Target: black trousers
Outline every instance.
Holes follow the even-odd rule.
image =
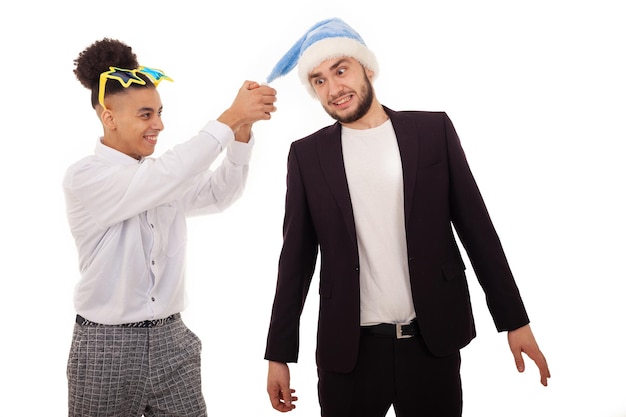
[[[373,335],[362,329],[359,356],[355,369],[348,374],[327,372],[318,368],[318,391],[322,417],[384,417],[393,404],[396,417],[460,417],[462,412],[462,393],[460,375],[460,352],[446,357],[435,357],[427,349],[420,335],[405,339],[400,339]]]

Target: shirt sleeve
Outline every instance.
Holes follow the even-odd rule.
[[[183,202],[187,215],[191,216],[221,212],[240,198],[244,190],[247,180],[249,169],[249,165],[255,140],[253,135],[248,143],[233,141],[227,147],[224,158],[215,170],[208,170],[204,172],[199,180],[195,181],[190,192],[186,194]]]
[[[197,135],[187,141],[177,145],[157,159],[148,158],[138,162],[127,160],[121,163],[99,155],[83,159],[69,168],[64,179],[64,187],[68,196],[77,204],[82,205],[96,223],[103,228],[122,221],[149,209],[176,200],[185,199],[199,179],[206,178],[206,174],[210,167],[225,149],[229,149],[226,153],[226,159],[231,165],[231,159],[237,162],[245,161],[245,152],[230,151],[235,138],[232,130],[226,125],[216,121],[211,121],[204,126]],[[206,189],[216,182],[210,182],[203,187],[203,194],[212,193]],[[213,190],[215,195],[221,198],[225,191]],[[233,185],[216,184],[218,188],[229,188]],[[228,182],[234,176],[226,174],[223,181]],[[236,181],[234,188],[239,188],[241,183]],[[229,156],[234,153],[234,158]]]

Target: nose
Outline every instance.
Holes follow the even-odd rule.
[[[162,131],[164,128],[164,124],[161,118],[162,117],[156,117],[154,123],[153,122],[153,127],[155,130]]]
[[[330,97],[335,97],[336,94],[342,91],[342,87],[340,82],[336,79],[333,77],[329,77],[327,80],[326,84],[328,89],[328,93]]]

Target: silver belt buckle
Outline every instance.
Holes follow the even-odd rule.
[[[404,335],[402,332],[402,326],[410,324],[411,323],[395,323],[396,331],[396,338],[399,339],[410,338],[414,336],[412,335]]]

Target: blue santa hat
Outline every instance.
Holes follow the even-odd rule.
[[[317,23],[306,32],[277,63],[267,78],[267,83],[287,74],[297,65],[300,79],[312,96],[316,97],[315,92],[309,82],[308,77],[309,73],[320,64],[327,59],[347,56],[356,59],[365,67],[372,71],[375,79],[378,72],[378,63],[375,56],[365,43],[359,34],[339,18],[330,18]]]

